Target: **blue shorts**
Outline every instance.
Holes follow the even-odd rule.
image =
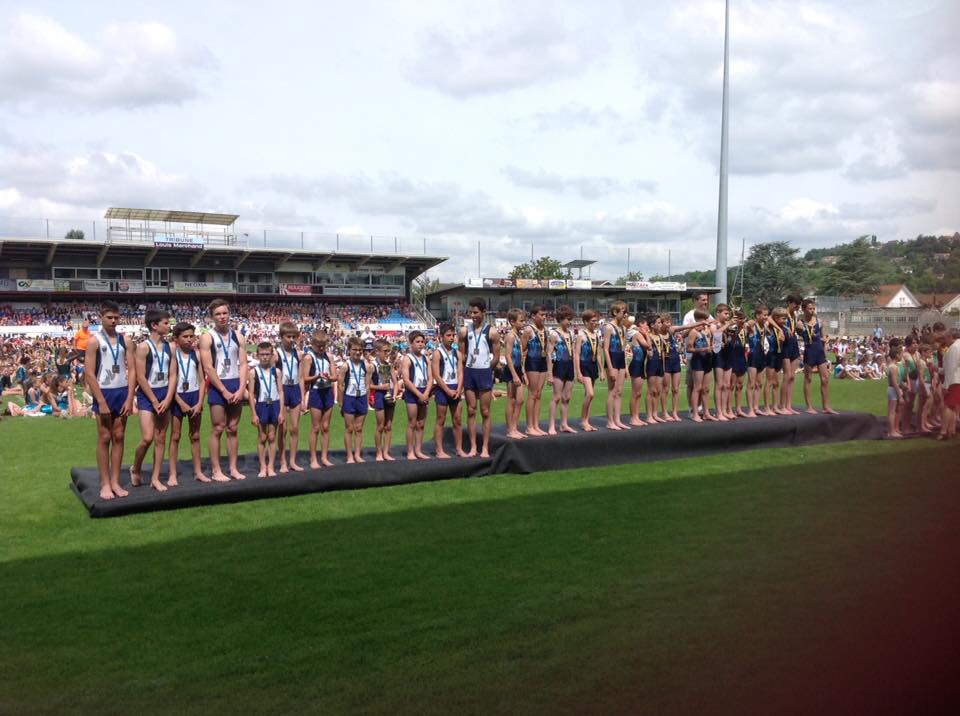
[[[765,367],[777,371],[781,371],[783,362],[783,354],[781,353],[769,352],[766,354]]]
[[[536,357],[526,356],[524,363],[524,369],[526,373],[534,372],[538,372],[542,373],[547,371],[547,361],[545,356],[538,356]]]
[[[747,371],[747,364],[746,357],[743,350],[734,349],[731,351],[729,365],[733,374],[737,376],[743,376]]]
[[[418,396],[408,389],[404,389],[403,395],[403,399],[405,403],[410,404],[418,404],[419,400]],[[429,398],[429,392],[428,394],[428,400]]]
[[[751,351],[747,358],[747,367],[757,369],[755,370],[762,371],[766,366],[765,355],[761,349],[757,351]]]
[[[725,346],[718,352],[714,353],[713,368],[719,370],[728,370],[731,368],[729,347]]]
[[[191,407],[194,407],[197,403],[199,399],[199,390],[197,390],[178,394],[181,399]],[[179,404],[175,399],[171,405],[172,414],[176,417],[181,418],[185,415],[184,411],[180,408]]]
[[[368,396],[359,396],[345,395],[342,402],[341,415],[347,415],[362,416],[367,414],[369,407]]]
[[[284,400],[285,408],[296,408],[300,406],[302,401],[302,396],[299,384],[291,385],[283,385]]]
[[[682,368],[679,354],[673,352],[667,359],[664,366],[664,372],[667,374],[676,374],[681,372]]]
[[[279,400],[268,403],[264,402],[257,402],[255,405],[256,414],[259,420],[260,425],[264,426],[269,425],[277,425],[280,411],[280,402]]]
[[[580,367],[582,377],[590,378],[591,380],[596,381],[599,375],[599,370],[596,361],[589,361],[581,360]]]
[[[629,374],[632,379],[637,378],[646,379],[646,367],[644,359],[630,361],[629,368]]]
[[[797,360],[801,357],[798,340],[796,335],[791,335],[785,339],[783,347],[783,358],[789,360]]]
[[[334,404],[333,387],[318,388],[308,390],[308,407],[311,409],[326,411],[332,409]]]
[[[466,367],[464,370],[464,390],[479,393],[488,392],[492,390],[493,386],[493,376],[492,369],[488,368],[474,368]]]
[[[384,397],[386,392],[381,390],[373,391],[373,399],[372,406],[375,411],[379,411],[384,410]]]
[[[461,398],[452,398],[439,387],[434,387],[434,397],[437,405],[452,406],[455,408],[460,402]],[[457,384],[447,384],[447,387],[452,391],[456,392]]]
[[[609,351],[610,361],[610,368],[614,370],[626,369],[625,354],[623,351]]]
[[[513,382],[513,376],[508,367],[503,370],[503,376],[504,382],[508,384]],[[514,364],[514,369],[517,375],[522,382],[525,374],[523,365]]]
[[[154,409],[152,404],[143,391],[138,389],[136,393],[136,400],[138,409],[144,411],[153,413],[157,412]],[[159,387],[153,387],[152,389],[158,402],[163,402],[167,395],[168,390],[168,386],[163,386]]]
[[[817,367],[822,364],[828,363],[822,343],[810,343],[805,346],[803,359],[805,367]]]
[[[574,372],[572,360],[558,360],[553,363],[553,378],[562,382],[572,382],[574,379]]]
[[[124,405],[127,400],[129,394],[129,390],[126,386],[121,388],[114,388],[102,389],[103,396],[109,408],[111,417],[119,417]],[[93,412],[99,415],[98,403],[94,400],[93,407]]]
[[[646,367],[646,378],[657,377],[663,377],[665,373],[665,368],[663,360],[661,356],[652,353],[648,355]]]
[[[712,355],[703,353],[692,353],[688,365],[690,372],[708,372],[712,370]]]
[[[208,400],[208,404],[212,406],[217,405],[224,406],[228,405],[223,395],[212,383],[209,385]],[[221,381],[225,389],[229,392],[236,392],[240,386],[240,378],[232,378],[230,379],[224,379]],[[237,405],[242,405],[242,401]]]

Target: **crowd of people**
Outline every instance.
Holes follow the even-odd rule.
[[[447,458],[442,431],[449,416],[456,455],[489,457],[490,403],[495,396],[506,396],[507,436],[513,439],[596,430],[589,416],[597,382],[607,382],[605,428],[618,431],[678,420],[683,365],[691,420],[698,423],[797,414],[792,402],[794,380],[802,375],[805,411],[816,414],[811,397],[813,378],[819,378],[822,411],[830,414],[829,377],[855,379],[883,377],[888,381],[888,434],[895,439],[910,431],[938,432],[941,440],[953,436],[960,399],[960,334],[937,324],[904,338],[829,339],[817,317],[815,300],[790,296],[778,307],[757,306],[750,316],[723,303],[711,308],[704,293],[678,326],[669,314],[630,316],[623,302],[614,302],[606,319],[591,309],[576,317],[568,306],[557,307],[553,327],[543,306],[508,311],[505,322],[488,323],[484,300],[472,299],[464,326],[441,324],[436,331],[389,335],[369,330],[343,330],[343,313],[322,324],[312,305],[291,303],[259,313],[248,310],[241,321],[226,300],[216,299],[202,310],[195,304],[153,306],[134,317],[110,301],[86,317],[74,337],[16,337],[0,340],[0,390],[22,395],[25,404],[9,401],[5,412],[17,416],[96,417],[98,426],[97,454],[103,500],[126,495],[118,480],[126,418],[136,414],[141,435],[130,475],[135,486],[148,450],[155,451],[150,486],[161,491],[177,485],[177,462],[182,421],[188,422],[195,480],[245,479],[237,464],[237,433],[244,402],[259,433],[260,478],[282,473],[301,471],[297,447],[301,414],[310,413],[309,467],[329,466],[330,423],[336,405],[344,421],[347,463],[360,462],[363,424],[369,409],[376,413],[376,460],[391,461],[392,419],[397,404],[407,411],[406,458],[425,459],[423,430],[429,404],[436,403],[435,457]],[[209,477],[201,470],[199,429],[206,402],[211,421]],[[578,428],[570,424],[571,389],[579,382],[585,390]],[[258,319],[279,322],[276,338],[243,330]],[[126,337],[116,329],[125,322],[145,329]],[[466,403],[468,446],[463,445],[461,401]],[[166,484],[159,479],[168,442],[170,460]],[[221,440],[226,439],[228,466],[221,469]],[[629,417],[624,421],[622,404],[629,389]],[[546,430],[542,427],[542,402],[548,402]],[[91,333],[90,318],[100,322],[100,330]],[[835,353],[832,370],[826,350]]]

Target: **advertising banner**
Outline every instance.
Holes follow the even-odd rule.
[[[506,278],[483,278],[483,288],[516,288],[517,284],[514,279]]]
[[[154,246],[165,248],[180,248],[190,250],[198,250],[203,248],[205,244],[203,237],[194,235],[184,235],[154,234]]]
[[[82,284],[84,291],[93,292],[111,292],[110,281],[106,280],[83,280]]]
[[[30,292],[55,291],[55,282],[51,279],[16,279],[16,287],[18,291]]]
[[[484,284],[484,279],[476,277],[468,277],[464,279],[464,286],[468,288],[483,288]]]
[[[517,288],[524,289],[537,289],[546,287],[544,281],[539,279],[517,278],[515,281]]]
[[[312,286],[308,284],[289,284],[281,283],[279,286],[280,294],[285,295],[308,295],[312,294]]]
[[[125,279],[117,281],[117,291],[121,293],[143,293],[145,289],[145,284],[143,280],[132,280]]]
[[[226,282],[182,282],[178,281],[173,283],[173,289],[175,292],[198,293],[234,293],[234,284]]]
[[[625,281],[625,288],[627,291],[631,291],[648,290],[649,286],[649,282],[643,281]]]
[[[550,279],[548,283],[549,289],[554,290],[565,290],[567,287],[567,281],[563,279]]]
[[[0,278],[0,291],[13,291],[17,290],[17,285],[16,280],[12,279],[4,278]]]
[[[566,288],[580,290],[589,290],[593,287],[590,279],[568,279],[566,282]]]

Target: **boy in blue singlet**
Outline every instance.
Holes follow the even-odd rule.
[[[281,369],[284,399],[285,419],[278,424],[278,448],[280,456],[279,473],[284,474],[291,470],[298,472],[304,470],[296,461],[299,437],[299,425],[305,389],[300,373],[300,355],[296,345],[300,335],[298,327],[292,321],[284,321],[279,327],[281,342],[278,352],[278,364]],[[285,447],[287,435],[289,438],[289,463]]]
[[[101,306],[101,331],[97,334],[90,336],[85,353],[84,372],[88,390],[93,397],[98,429],[96,453],[100,483],[99,497],[105,500],[128,496],[128,491],[121,487],[119,482],[124,446],[125,421],[133,409],[136,380],[136,369],[133,346],[115,329],[120,317],[119,307],[115,302],[106,301]]]
[[[368,387],[371,383],[374,366],[372,362],[364,358],[360,337],[353,336],[347,340],[348,359],[339,367],[338,383],[342,397],[341,413],[345,423],[344,440],[347,456],[346,464],[364,463],[361,453],[364,421],[369,408],[369,392]]]
[[[741,399],[743,391],[744,377],[747,373],[746,336],[746,331],[745,327],[746,317],[742,310],[738,309],[734,313],[734,320],[728,332],[728,340],[730,344],[730,360],[732,377],[731,386],[730,407],[736,417],[748,417],[748,413],[741,408]]]
[[[798,338],[799,319],[797,312],[801,304],[801,299],[795,295],[788,295],[785,300],[787,317],[784,323],[783,368],[783,378],[780,395],[780,407],[788,414],[799,415],[798,411],[793,408],[792,399],[796,373],[801,363],[801,356]]]
[[[598,334],[599,313],[592,309],[587,309],[580,315],[585,328],[578,333],[573,354],[574,363],[575,381],[583,383],[585,393],[581,409],[581,427],[584,432],[592,432],[598,430],[590,424],[590,409],[595,393],[595,382],[604,379],[604,367],[602,361],[603,353],[600,349],[600,340]]]
[[[521,349],[524,355],[524,371],[527,377],[526,428],[525,432],[529,436],[543,436],[547,434],[539,427],[540,408],[543,388],[547,378],[547,367],[545,325],[546,310],[544,306],[538,305],[532,308],[530,314],[531,323],[524,328],[521,337]]]
[[[462,432],[460,403],[463,391],[463,362],[460,352],[456,350],[456,330],[452,324],[440,324],[439,331],[441,343],[434,351],[431,362],[436,408],[436,415],[434,435],[437,457],[441,459],[450,457],[443,449],[443,430],[447,413],[450,412],[455,452],[460,457],[467,456],[462,446]]]
[[[817,371],[820,377],[820,388],[823,413],[838,414],[829,406],[829,380],[830,366],[826,356],[825,347],[827,336],[822,330],[822,326],[816,315],[816,304],[814,299],[808,298],[802,301],[801,306],[803,317],[798,325],[798,329],[804,338],[803,362],[804,366],[804,379],[803,390],[807,413],[816,414],[810,398],[810,389],[812,381],[812,372]]]
[[[275,364],[273,344],[266,342],[260,342],[257,347],[257,358],[260,364],[249,374],[247,390],[249,405],[251,409],[251,423],[258,428],[258,449],[259,469],[258,478],[276,477],[275,465],[277,446],[277,427],[283,424],[285,417],[284,392],[281,388],[282,374]]]
[[[711,329],[707,327],[698,327],[689,331],[687,338],[687,351],[692,355],[688,364],[688,370],[692,371],[693,379],[693,388],[690,409],[691,420],[695,422],[711,421],[718,420],[710,413],[708,403],[709,397],[713,350],[710,335]],[[694,319],[699,322],[709,320],[709,314],[704,311],[697,309],[694,313]],[[704,406],[702,418],[699,412],[700,405]]]
[[[170,331],[169,320],[171,315],[165,310],[147,309],[144,321],[149,330],[148,337],[136,348],[136,367],[138,388],[136,397],[141,435],[130,470],[131,485],[141,486],[140,472],[147,452],[152,443],[154,450],[150,487],[162,493],[168,488],[160,481],[160,470],[163,463],[166,444],[166,433],[170,416],[170,407],[176,391],[170,389],[170,385],[176,385],[177,375],[177,366],[172,360],[172,353],[165,337]]]
[[[387,340],[381,338],[374,340],[373,361],[375,366],[372,389],[374,393],[374,400],[373,404],[376,420],[374,439],[376,451],[376,461],[393,461],[390,451],[392,436],[392,426],[396,405],[396,401],[399,396],[401,384],[394,369],[396,361],[391,358],[391,346]]]
[[[783,367],[783,351],[785,340],[784,326],[787,319],[787,313],[786,309],[779,307],[773,310],[767,322],[768,333],[767,338],[766,369],[766,382],[765,395],[768,389],[770,393],[770,404],[775,404],[774,415],[790,415],[788,411],[783,408],[779,401],[779,389],[781,374]]]
[[[632,346],[631,359],[628,370],[631,381],[631,389],[630,408],[631,416],[630,425],[641,427],[647,424],[640,416],[643,387],[647,379],[646,367],[647,363],[647,357],[652,347],[648,318],[644,316],[637,316],[635,320],[635,326],[627,332],[628,343]]]
[[[468,411],[468,429],[471,447],[467,457],[476,457],[477,451],[476,415],[478,402],[482,418],[482,428],[483,436],[480,457],[489,458],[489,440],[491,428],[490,413],[493,384],[493,366],[498,365],[500,356],[500,337],[496,328],[485,324],[486,303],[481,297],[469,300],[468,323],[459,331],[459,342],[465,362],[464,373],[464,389]]]
[[[209,381],[208,400],[211,418],[211,430],[208,443],[212,480],[226,483],[230,478],[241,480],[246,478],[238,469],[238,430],[247,383],[248,367],[245,339],[230,326],[230,312],[228,302],[222,299],[214,299],[207,308],[214,324],[212,330],[200,337],[199,352],[204,374]],[[221,438],[225,432],[227,445],[229,477],[222,472],[220,461]]]
[[[547,347],[547,379],[552,385],[552,399],[550,405],[550,416],[548,430],[549,435],[557,434],[555,423],[558,406],[560,410],[560,431],[568,433],[577,432],[569,424],[569,408],[574,382],[574,374],[572,353],[573,349],[573,340],[569,328],[574,315],[572,308],[566,305],[561,305],[556,312],[557,327],[549,332]]]
[[[183,418],[188,420],[194,476],[198,482],[210,482],[209,478],[203,473],[201,464],[200,433],[203,405],[206,389],[205,381],[199,359],[195,350],[195,327],[189,323],[181,322],[174,327],[172,332],[176,346],[174,353],[174,361],[177,365],[177,375],[174,401],[171,405],[171,430],[169,458],[168,487],[177,485],[177,466]]]
[[[408,341],[411,350],[400,361],[400,374],[404,387],[403,399],[406,405],[408,419],[406,433],[407,460],[424,460],[430,457],[423,452],[423,440],[424,426],[429,404],[429,399],[433,380],[427,359],[423,354],[426,341],[422,332],[415,330],[409,334]]]
[[[505,374],[507,386],[507,403],[505,407],[506,421],[506,437],[514,439],[524,439],[527,437],[519,429],[519,419],[524,403],[524,388],[527,384],[527,377],[524,371],[524,365],[521,335],[523,329],[524,313],[521,309],[513,308],[507,312],[507,319],[510,329],[505,338],[505,348],[507,364]]]
[[[769,411],[764,388],[766,352],[766,322],[770,311],[765,305],[757,305],[754,310],[754,319],[746,323],[747,357],[747,369],[748,385],[747,389],[748,409],[745,417],[768,416],[774,414]],[[762,395],[764,399],[763,409],[760,408],[760,401]]]
[[[336,376],[334,360],[328,351],[328,338],[326,332],[318,331],[311,336],[310,347],[304,350],[300,365],[301,380],[307,394],[307,404],[311,417],[311,430],[308,443],[311,469],[318,469],[322,466],[333,467],[328,455],[330,435],[330,423],[335,402],[334,383]],[[318,461],[317,448],[318,438],[321,443],[321,454]]]
[[[603,328],[603,352],[607,367],[608,394],[607,399],[607,429],[614,430],[626,430],[631,428],[621,420],[622,394],[627,372],[625,357],[625,329],[624,322],[627,315],[627,305],[621,301],[615,301],[610,308],[610,315],[611,319]]]

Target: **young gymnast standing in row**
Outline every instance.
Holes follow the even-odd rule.
[[[595,394],[594,389],[596,381],[604,379],[603,353],[599,349],[600,340],[597,334],[599,315],[596,311],[589,309],[580,314],[585,328],[578,334],[573,355],[575,379],[584,385],[584,397],[581,409],[581,428],[586,432],[592,432],[598,430],[589,422],[590,408]]]
[[[547,374],[553,390],[550,411],[548,434],[553,435],[557,433],[555,426],[556,415],[559,407],[560,417],[560,432],[573,433],[577,432],[569,425],[569,409],[574,381],[574,373],[572,353],[573,349],[573,340],[570,331],[570,324],[573,318],[573,310],[568,306],[561,306],[557,309],[556,316],[558,326],[549,333],[547,351]]]

